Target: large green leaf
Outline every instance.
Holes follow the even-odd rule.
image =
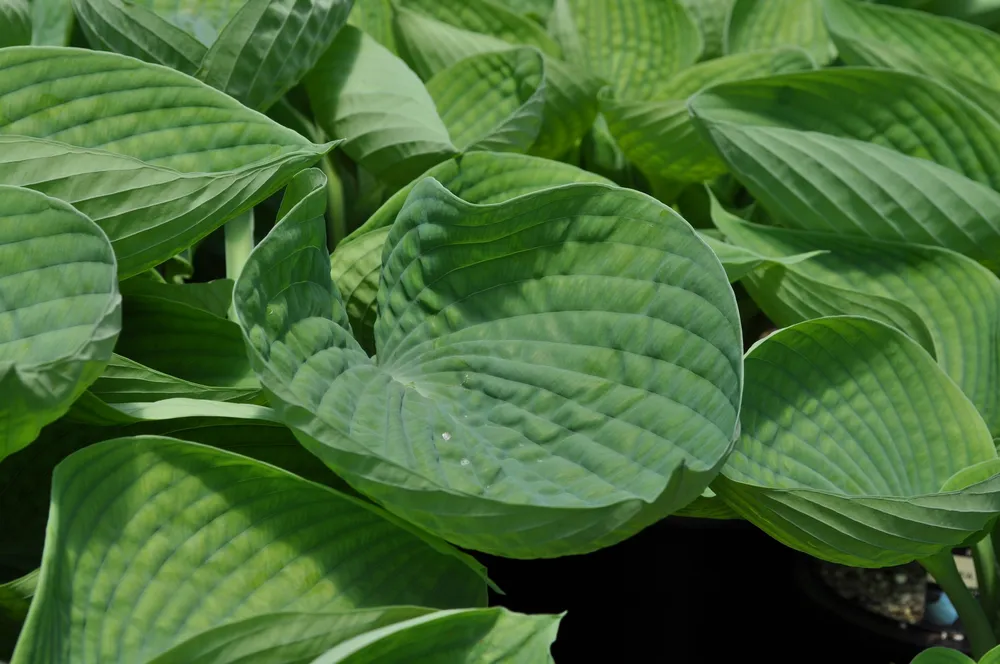
[[[506,8],[499,3],[492,0],[401,0],[400,6],[461,29],[490,36],[512,44],[532,46],[553,57],[561,57],[561,50],[557,42],[537,23]]]
[[[752,347],[745,358],[746,386],[741,415],[741,435],[712,489],[745,518],[789,546],[823,559],[849,565],[875,567],[901,564],[953,548],[991,524],[1000,508],[1000,463],[988,429],[973,406],[924,349],[901,332],[867,318],[833,317],[813,320],[780,330]]]
[[[72,403],[100,374],[110,358],[120,328],[121,300],[117,285],[115,257],[107,236],[89,219],[67,204],[28,189],[0,185],[0,395],[0,460],[32,442],[42,427],[63,415]]]
[[[0,528],[4,534],[0,541],[0,567],[24,573],[36,568],[41,562],[54,468],[70,454],[89,445],[113,438],[140,435],[163,435],[213,446],[283,468],[301,477],[345,491],[350,489],[317,459],[303,448],[285,426],[259,419],[252,420],[235,417],[183,417],[135,423],[121,422],[98,426],[63,419],[45,428],[33,444],[0,462]]]
[[[253,108],[263,110],[274,104],[312,68],[345,23],[353,3],[349,0],[145,0],[74,0],[74,6],[90,42],[96,46],[174,68],[193,75]]]
[[[447,161],[428,171],[425,175],[434,178],[453,193],[471,203],[485,204],[502,202],[518,196],[554,186],[578,182],[608,182],[604,178],[567,164],[514,154],[492,153],[470,153],[459,158]],[[375,349],[374,325],[377,313],[376,302],[381,270],[382,250],[391,227],[415,183],[394,194],[366,223],[337,246],[331,258],[332,278],[341,295],[356,339],[371,354]]]
[[[620,97],[637,100],[651,99],[662,81],[697,61],[702,49],[701,37],[696,24],[678,0],[569,0],[568,5],[571,10],[572,21],[578,34],[583,62],[590,71],[604,79]]]
[[[74,14],[72,6],[72,0],[31,0],[31,30],[31,44],[45,46],[65,46],[69,44],[74,23]]]
[[[945,167],[874,144],[814,132],[733,122],[723,114],[716,116],[709,91],[689,102],[694,116],[735,175],[780,224],[800,229],[837,233],[848,236],[943,247],[954,250],[994,266],[1000,266],[1000,194]]]
[[[716,86],[698,97],[697,112],[710,116],[714,121],[763,126],[774,126],[825,133],[875,143],[907,155],[928,159],[961,173],[970,178],[1000,190],[1000,124],[979,107],[949,88],[921,75],[885,69],[841,67],[731,82]]]
[[[925,12],[846,0],[824,0],[826,24],[843,60],[849,64],[860,64],[898,69],[923,74],[947,83],[980,104],[987,111],[998,117],[997,106],[1000,101],[1000,36],[984,28],[952,19],[934,16]]]
[[[544,118],[547,89],[544,58],[535,49],[512,49],[474,55],[441,72],[427,82],[427,91],[433,99],[454,144],[463,151],[480,150],[503,152],[528,152],[539,138]]]
[[[121,278],[138,274],[187,248],[237,214],[270,196],[298,171],[314,162],[333,145],[316,145],[206,85],[175,71],[122,56],[85,50],[48,47],[15,47],[0,50],[0,67],[4,72],[0,86],[0,183],[26,186],[71,203],[102,227],[114,246]]]
[[[350,334],[348,316],[331,281],[324,235],[322,181],[295,180],[283,206],[285,216],[252,255],[235,288],[236,307],[255,366],[273,404],[306,447],[355,487],[403,518],[462,546],[514,557],[540,557],[586,552],[621,540],[699,496],[730,449],[740,401],[742,340],[735,298],[718,259],[687,224],[663,204],[636,192],[591,183],[546,189],[493,205],[473,205],[458,198],[433,179],[424,179],[410,191],[385,240],[375,333],[377,360],[371,360]]]
[[[543,120],[538,139],[530,150],[531,154],[553,159],[561,157],[579,141],[593,123],[597,113],[597,95],[601,85],[599,80],[580,69],[543,53],[545,81],[545,106]],[[490,35],[469,31],[404,8],[397,12],[398,34],[405,60],[421,78],[428,81],[472,56],[509,51],[518,47]]]
[[[764,255],[788,260],[809,251],[826,250],[809,261],[782,264],[784,269],[769,269],[750,274],[744,284],[760,307],[778,326],[787,326],[814,317],[842,314],[861,315],[879,320],[903,330],[936,356],[939,364],[975,404],[992,432],[1000,436],[1000,279],[975,262],[948,250],[765,227],[744,222],[716,210],[714,215],[716,223],[733,243]]]
[[[710,85],[751,77],[811,68],[815,65],[805,52],[797,49],[787,49],[734,55],[695,65],[658,86],[653,100],[638,102],[601,96],[601,109],[611,131],[625,155],[646,174],[653,177],[690,182],[700,182],[726,172],[726,165],[716,154],[714,148],[701,137],[691,122],[686,103],[687,98]]]
[[[513,613],[501,608],[441,611],[399,622],[345,641],[316,660],[313,664],[392,664],[402,661],[457,664],[499,664],[503,662],[515,662],[527,664],[549,664],[553,661],[549,649],[555,638],[561,616],[546,615],[530,616]]]
[[[822,0],[734,0],[725,35],[727,53],[746,52],[792,46],[804,49],[820,64],[826,64],[836,56],[836,50],[824,25]]]
[[[101,661],[140,664],[209,629],[273,612],[322,612],[407,604],[447,608],[482,604],[486,600],[482,572],[454,550],[392,518],[375,507],[260,462],[209,447],[168,438],[140,437],[100,442],[75,453],[55,468],[52,502],[38,589],[12,663]]]
[[[0,0],[0,47],[22,45],[31,43],[32,32],[29,6],[26,0]]]
[[[405,184],[428,168],[456,154],[459,150],[453,145],[447,129],[438,114],[433,100],[419,79],[402,61],[371,38],[352,26],[346,26],[306,80],[311,103],[318,123],[331,136],[345,138],[343,150],[373,174],[397,186]]]

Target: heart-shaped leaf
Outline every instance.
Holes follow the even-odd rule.
[[[730,449],[740,400],[742,339],[735,299],[719,261],[686,222],[661,203],[636,192],[590,183],[546,189],[493,205],[472,205],[454,196],[432,178],[421,181],[409,194],[385,241],[375,334],[377,360],[369,359],[349,332],[348,318],[330,278],[324,236],[322,182],[307,183],[305,174],[295,182],[303,188],[282,205],[288,213],[255,251],[235,287],[236,308],[257,371],[275,406],[307,447],[356,488],[407,520],[463,546],[514,557],[554,556],[593,550],[621,540],[699,496]]]
[[[52,505],[38,590],[12,661],[17,664],[57,660],[69,664],[91,660],[137,664],[153,661],[165,651],[209,629],[274,612],[323,612],[406,604],[446,608],[481,605],[485,600],[483,574],[473,562],[443,544],[404,525],[373,506],[256,461],[213,448],[168,438],[139,437],[113,440],[86,447],[59,464],[53,478]]]
[[[42,427],[61,417],[80,394],[99,376],[111,356],[120,327],[121,314],[114,253],[106,235],[91,220],[67,204],[28,189],[0,185],[0,368],[0,460],[33,442]]]
[[[779,223],[789,227],[873,239],[936,246],[951,249],[995,266],[1000,266],[1000,193],[944,167],[924,159],[907,156],[879,145],[814,132],[743,123],[744,117],[733,123],[724,113],[717,117],[708,91],[689,102],[695,118],[734,174]]]
[[[711,117],[713,121],[759,126],[771,126],[818,132],[875,143],[907,155],[931,160],[995,189],[1000,189],[1000,124],[978,106],[953,90],[922,75],[885,69],[840,67],[736,81],[719,85],[699,95],[696,104],[697,112]]]
[[[991,524],[1000,508],[1000,483],[997,454],[988,429],[969,400],[916,342],[893,328],[867,318],[835,317],[812,320],[782,329],[755,345],[745,356],[746,386],[741,415],[741,435],[712,489],[745,518],[789,546],[825,560],[856,566],[880,567],[901,564],[953,548]]]
[[[454,194],[471,203],[481,204],[498,203],[529,193],[554,186],[578,182],[609,182],[599,176],[567,164],[514,154],[474,152],[443,163],[428,171],[425,175],[434,178]],[[356,339],[370,354],[375,352],[374,326],[377,313],[377,295],[381,270],[382,250],[391,227],[413,187],[414,183],[398,191],[363,225],[337,246],[331,258],[332,278],[342,297]]]
[[[316,145],[258,113],[250,111],[231,98],[179,72],[119,55],[52,47],[15,47],[0,50],[0,67],[5,72],[0,87],[0,182],[29,187],[70,203],[96,222],[112,240],[121,278],[140,273],[170,258],[222,225],[227,220],[268,197],[298,171],[319,159],[332,145]]]
[[[730,241],[770,257],[792,258],[808,251],[826,250],[812,260],[782,264],[786,269],[763,270],[748,276],[745,284],[754,299],[777,325],[785,326],[819,316],[850,314],[875,318],[904,331],[935,355],[940,365],[974,403],[992,432],[1000,433],[1000,363],[991,358],[1000,358],[1000,279],[974,261],[947,250],[772,228],[747,223],[715,210],[714,219]]]
[[[687,107],[687,99],[705,87],[727,81],[775,73],[813,68],[814,64],[805,51],[788,49],[734,55],[695,65],[658,87],[653,100],[638,102],[601,96],[601,110],[616,141],[626,156],[646,174],[654,177],[689,182],[700,182],[726,172],[726,165],[716,154],[714,148],[699,135],[690,118]]]
[[[349,0],[244,0],[237,2],[226,0],[174,0],[167,2],[156,0],[73,0],[74,7],[90,42],[96,47],[121,53],[158,64],[163,64],[195,76],[252,108],[266,110],[296,85],[315,64],[345,23],[353,3]]]
[[[822,0],[734,0],[725,34],[727,54],[788,47],[798,47],[804,49],[821,65],[830,62],[836,55],[836,50],[824,25]]]

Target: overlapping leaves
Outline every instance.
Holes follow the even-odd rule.
[[[323,234],[321,180],[308,172],[295,181],[283,206],[286,216],[255,252],[236,286],[236,306],[259,375],[279,411],[307,447],[357,488],[406,519],[465,547],[529,558],[587,551],[615,542],[690,502],[702,492],[730,447],[739,405],[742,344],[735,301],[720,263],[689,226],[667,208],[640,194],[601,185],[575,185],[548,189],[493,205],[470,205],[428,178],[410,191],[385,240],[375,330],[376,360],[369,359],[350,333],[348,317],[330,279]]]

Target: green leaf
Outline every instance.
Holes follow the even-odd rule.
[[[980,664],[1000,664],[1000,646],[992,649],[983,656],[980,661]],[[932,664],[927,662],[917,664]]]
[[[821,65],[829,63],[836,57],[836,50],[824,24],[822,0],[735,0],[725,35],[727,53],[747,52],[793,46],[803,48]]]
[[[790,256],[766,256],[747,248],[715,239],[708,235],[700,233],[701,237],[717,256],[725,269],[730,282],[735,282],[745,277],[757,268],[778,265],[792,265],[824,253],[823,250],[810,251]]]
[[[393,16],[394,10],[392,0],[354,0],[354,4],[348,19],[348,23],[365,32],[393,54],[397,53]]]
[[[843,60],[847,63],[897,69],[926,75],[950,85],[982,106],[986,111],[998,117],[996,109],[1000,96],[1000,36],[980,27],[952,19],[934,16],[925,12],[846,0],[824,0],[826,24]]]
[[[275,193],[292,175],[316,161],[334,145],[316,145],[204,84],[175,71],[122,56],[85,50],[47,47],[17,47],[0,50],[0,67],[5,72],[0,92],[0,182],[26,186],[72,204],[98,224],[112,240],[121,278],[141,273],[189,247],[234,216]]]
[[[31,0],[31,44],[42,46],[65,46],[69,44],[74,23],[74,14],[71,0]]]
[[[589,129],[597,114],[597,95],[601,85],[595,77],[550,56],[543,54],[545,81],[545,110],[539,137],[531,149],[532,154],[552,159],[562,157]],[[398,34],[404,59],[421,78],[429,81],[446,70],[471,57],[491,53],[508,52],[517,48],[509,43],[488,35],[468,31],[402,8],[397,14]]]
[[[681,3],[698,25],[703,40],[702,60],[709,60],[717,58],[724,54],[725,44],[725,33],[732,7],[736,0],[681,0]]]
[[[458,150],[452,143],[447,129],[438,114],[433,100],[419,79],[402,61],[352,25],[343,30],[306,80],[311,103],[318,123],[328,135],[345,138],[343,151],[376,176],[399,187],[428,168],[456,154]]]
[[[911,662],[911,664],[975,664],[975,661],[971,659],[959,651],[950,648],[938,647],[933,647],[919,653]],[[985,658],[980,664],[985,664]]]
[[[37,584],[38,571],[35,570],[22,577],[6,583],[0,584],[0,657],[6,657],[13,649],[30,606]]]
[[[0,0],[0,47],[23,45],[31,43],[32,31],[29,5],[26,0]]]
[[[698,96],[697,111],[717,121],[760,126],[772,126],[818,132],[875,143],[907,155],[931,160],[996,189],[1000,189],[1000,124],[979,107],[949,88],[921,75],[885,69],[839,67],[724,83]],[[851,99],[851,104],[841,103],[845,98]]]
[[[1000,357],[1000,279],[973,261],[947,250],[756,226],[714,210],[715,221],[731,241],[770,257],[793,257],[812,250],[827,250],[810,261],[784,264],[786,268],[753,273],[743,282],[754,299],[777,325],[786,326],[814,317],[842,314],[864,315],[901,329],[927,349],[976,406],[991,431],[1000,431],[1000,364],[987,358]]]
[[[694,63],[700,56],[702,43],[698,27],[678,0],[571,0],[567,3],[572,12],[572,19],[579,36],[584,62],[591,72],[603,78],[614,90],[618,97],[639,101],[652,99],[657,88],[662,81]]]
[[[514,12],[491,0],[401,0],[400,6],[460,29],[493,37],[513,45],[523,45],[536,47],[545,54],[558,58],[562,55],[559,45],[543,28],[533,21]]]
[[[191,74],[255,109],[266,110],[298,83],[315,64],[345,23],[352,6],[351,0],[244,0],[237,2],[226,0],[139,0],[74,0],[74,5],[88,39],[97,48],[111,50]]]
[[[549,664],[552,660],[550,649],[562,616],[544,615],[522,615],[499,607],[487,609],[471,609],[436,612],[393,624],[346,641],[315,660],[313,664],[389,664],[402,661],[443,662],[458,664],[474,664],[515,661],[526,664]]]
[[[513,49],[472,56],[439,73],[427,83],[427,91],[433,99],[454,144],[463,151],[480,150],[503,152],[527,152],[540,136],[547,93],[544,59],[535,49]]]
[[[256,617],[229,623],[203,632],[154,658],[148,664],[263,664],[291,662],[312,662],[335,646],[343,642],[423,615],[437,613],[430,609],[415,607],[388,607],[340,612],[291,613],[287,612],[262,614]]]
[[[722,520],[737,520],[742,518],[708,487],[700,497],[677,512],[675,516],[694,518]]]
[[[84,448],[59,464],[53,477],[52,505],[37,594],[12,661],[17,664],[48,661],[144,663],[205,630],[272,612],[323,612],[408,604],[445,608],[483,604],[486,598],[482,572],[458,552],[392,518],[375,507],[254,460],[209,447],[168,438],[140,437],[107,441]]]
[[[1000,507],[1000,474],[967,486],[949,486],[949,479],[979,464],[996,464],[997,454],[988,430],[975,408],[924,349],[901,332],[871,319],[851,317],[820,318],[780,330],[752,347],[745,358],[746,384],[741,414],[741,434],[718,479],[712,485],[713,490],[745,518],[789,546],[824,560],[855,566],[879,567],[902,564],[950,549],[991,523]]]
[[[493,205],[472,205],[453,195],[431,178],[412,188],[385,241],[375,332],[377,362],[370,359],[350,334],[348,318],[330,278],[325,245],[321,188],[285,200],[286,215],[253,254],[236,286],[235,302],[254,365],[275,407],[307,448],[356,488],[408,521],[462,546],[512,557],[545,557],[590,551],[619,541],[700,496],[731,446],[739,406],[742,342],[735,298],[717,258],[685,221],[662,204],[637,192],[594,184],[577,184],[543,190]]]
[[[234,282],[229,279],[218,279],[208,282],[196,282],[180,284],[157,282],[140,278],[134,278],[120,283],[120,290],[126,298],[143,298],[161,300],[187,305],[221,318],[225,318],[231,305]]]
[[[710,90],[689,102],[692,113],[736,177],[782,226],[864,238],[936,246],[950,249],[1000,267],[1000,193],[937,164],[873,144],[812,132],[736,123],[714,113]]]
[[[790,49],[733,55],[696,65],[658,86],[653,100],[641,102],[618,100],[606,95],[601,96],[601,109],[617,142],[628,158],[649,176],[688,182],[701,182],[726,172],[726,165],[716,154],[714,148],[701,137],[692,123],[687,108],[686,99],[705,87],[727,81],[776,73],[811,68],[815,65],[803,50]]]
[[[447,161],[428,171],[425,176],[434,178],[454,194],[471,203],[482,204],[498,203],[529,193],[554,186],[578,182],[608,182],[604,178],[567,164],[514,154],[490,153],[470,153],[459,158]],[[416,183],[412,183],[392,196],[368,221],[337,246],[331,258],[332,278],[342,297],[356,340],[371,353],[375,353],[374,327],[377,311],[376,306],[383,247],[391,226]]]
[[[89,219],[65,203],[25,188],[0,186],[0,336],[0,460],[33,442],[42,427],[64,415],[72,403],[100,374],[110,358],[120,328],[121,298],[118,292],[114,254],[106,235]]]

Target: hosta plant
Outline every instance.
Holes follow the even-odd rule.
[[[957,607],[975,662],[999,662],[1000,566],[994,545],[1000,512],[1000,74],[996,3],[811,0],[256,0],[232,1],[0,0],[0,656],[16,664],[550,662],[562,615],[511,612],[477,555],[529,559],[588,554],[620,542],[667,518],[743,519],[804,555],[859,568],[922,563]],[[951,555],[959,547],[973,550],[979,593],[967,589]],[[938,648],[919,655],[916,664],[967,662],[967,654]]]

